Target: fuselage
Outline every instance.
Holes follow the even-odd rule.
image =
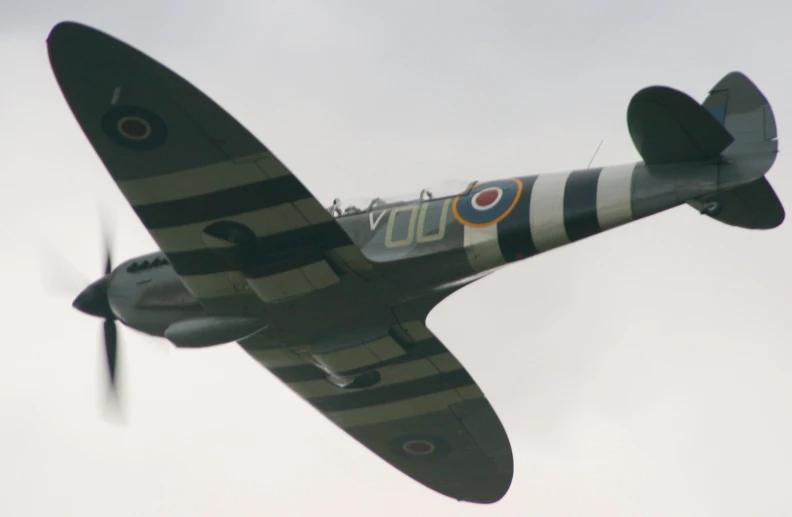
[[[352,298],[367,302],[353,305],[358,312],[362,306],[373,313],[407,298],[447,295],[509,263],[519,261],[685,203],[691,200],[762,176],[768,163],[738,163],[739,174],[730,172],[732,165],[712,162],[674,166],[651,167],[638,163],[473,183],[455,195],[438,198],[422,194],[421,199],[397,203],[375,202],[368,206],[348,207],[336,220],[376,268],[366,278],[348,273],[338,284],[278,303],[263,303],[250,289],[228,303],[236,308],[243,297],[249,314],[277,338],[279,327],[294,329],[306,307],[321,306],[328,322],[355,319],[348,304],[337,304],[335,300]],[[113,271],[108,291],[111,309],[126,326],[161,337],[174,323],[212,316],[191,294],[161,252],[128,260]],[[756,174],[744,173],[755,166]],[[297,338],[310,341],[311,334]],[[312,332],[323,332],[313,324]]]

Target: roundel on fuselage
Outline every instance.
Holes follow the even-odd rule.
[[[516,205],[522,192],[522,183],[516,179],[506,179],[479,183],[474,186],[469,192],[455,198],[452,207],[455,218],[463,225],[473,227],[485,227],[496,223],[506,218]]]

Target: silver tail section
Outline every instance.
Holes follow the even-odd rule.
[[[643,89],[634,96],[628,109],[628,126],[634,144],[644,160],[647,176],[667,184],[671,176],[676,176],[675,194],[679,200],[692,206],[704,214],[726,224],[751,229],[767,229],[776,227],[784,221],[784,209],[765,176],[774,163],[778,150],[776,123],[770,104],[758,88],[742,73],[732,72],[719,81],[703,104],[699,104],[686,94],[667,87],[654,86]]]
[[[702,105],[735,139],[723,152],[719,170],[719,183],[724,190],[687,202],[702,213],[725,224],[748,229],[770,229],[779,226],[785,218],[784,208],[765,175],[773,165],[778,152],[777,129],[773,110],[762,92],[742,73],[732,72],[719,81]]]

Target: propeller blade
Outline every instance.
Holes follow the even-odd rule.
[[[110,388],[114,393],[116,390],[116,376],[117,354],[117,333],[116,324],[113,319],[106,319],[104,322],[104,341],[110,384]]]
[[[112,241],[109,233],[105,227],[103,230],[103,241],[105,256],[105,266],[104,273],[105,275],[109,274],[112,270],[113,265],[112,256]]]
[[[115,225],[114,221],[111,221],[112,218],[108,216],[108,209],[100,210],[100,217],[99,215],[102,237],[102,242],[104,247],[105,259],[105,275],[109,274],[112,270],[113,263],[112,258],[112,248],[114,231],[112,229]]]

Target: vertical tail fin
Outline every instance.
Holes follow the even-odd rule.
[[[735,139],[731,146],[723,152],[725,156],[745,152],[764,152],[777,150],[777,131],[775,119],[771,106],[760,90],[741,72],[733,72],[726,75],[713,87],[703,105],[725,128]]]

